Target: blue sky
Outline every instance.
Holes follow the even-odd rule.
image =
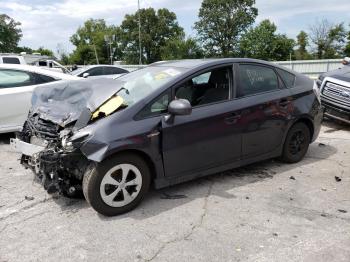
[[[89,18],[103,18],[110,24],[120,24],[125,14],[135,12],[137,8],[137,0],[0,0],[0,13],[5,13],[22,23],[23,38],[19,44],[33,48],[37,48],[40,46],[56,50],[58,44],[68,51],[72,51],[73,47],[69,42],[69,38],[83,22]],[[333,23],[345,22],[347,27],[350,23],[350,0],[256,0],[256,5],[259,10],[259,15],[257,19],[257,23],[262,20],[267,18],[273,21],[278,27],[278,31],[286,34],[291,37],[295,37],[300,30],[308,31],[310,25],[321,19],[326,18]],[[198,0],[140,0],[142,8],[151,6],[155,8],[160,8],[165,7],[176,13],[178,18],[179,24],[184,28],[188,35],[194,35],[195,33],[192,28],[194,23],[197,19],[199,9],[202,1]]]

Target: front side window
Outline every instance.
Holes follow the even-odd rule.
[[[170,103],[171,93],[172,92],[168,91],[163,94],[150,103],[138,114],[136,118],[138,119],[155,116],[163,114],[167,112],[169,103]]]
[[[267,67],[258,65],[247,64],[243,64],[239,66],[239,73],[240,85],[239,83],[240,88],[238,94],[240,97],[252,95],[271,91],[279,89],[278,78],[275,72],[272,68]]]
[[[17,87],[33,85],[35,84],[35,79],[33,75],[31,73],[27,72],[14,70],[4,69],[0,69],[0,88],[4,88]]]
[[[194,77],[186,82],[176,89],[175,94],[176,98],[181,99],[185,99],[189,101],[193,107],[217,102],[224,101],[229,99],[230,91],[230,82],[232,67],[223,67],[225,68],[214,69],[208,72],[206,72]]]

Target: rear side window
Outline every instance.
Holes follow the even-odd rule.
[[[35,79],[33,75],[31,73],[22,71],[4,69],[0,69],[0,88],[6,88],[17,87],[33,85],[35,84]]]
[[[295,77],[296,79],[295,75],[292,74],[284,70],[277,68],[276,69],[278,73],[282,79],[287,88],[291,88],[294,87],[295,81]]]
[[[57,80],[53,78],[52,77],[40,74],[34,74],[36,79],[36,84],[42,84],[52,82]]]
[[[104,67],[97,67],[93,68],[85,72],[85,73],[89,73],[89,76],[97,76],[104,75],[103,68]]]
[[[2,59],[4,64],[20,64],[20,60],[18,58],[10,57],[3,57]]]
[[[258,65],[246,64],[241,64],[239,67],[239,73],[240,77],[239,78],[240,80],[238,96],[242,97],[262,93],[271,91],[279,89],[278,78],[275,72],[272,68],[267,67]]]
[[[120,68],[112,67],[105,67],[104,70],[106,75],[122,74],[128,73],[129,72],[125,70]]]

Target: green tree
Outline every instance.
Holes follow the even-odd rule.
[[[105,20],[101,19],[90,19],[85,22],[83,26],[78,28],[77,32],[71,36],[70,40],[72,44],[76,47],[72,55],[72,62],[79,64],[97,64],[96,53],[100,64],[101,63],[109,63],[109,56],[108,52],[109,48],[105,40],[105,36],[111,36],[114,32],[115,28],[107,26]]]
[[[142,62],[147,64],[162,60],[161,49],[166,46],[168,41],[172,39],[181,39],[184,35],[183,28],[179,26],[175,13],[171,12],[167,9],[160,9],[156,11],[152,8],[142,9],[134,14],[130,15],[126,15],[120,27],[120,32],[119,36],[121,41],[121,47],[124,51],[123,56],[127,63],[139,63],[139,29],[138,20],[140,14],[141,28]]]
[[[343,50],[345,42],[346,34],[345,29],[343,23],[337,24],[331,24],[328,20],[324,19],[321,21],[319,21],[310,27],[310,38],[316,49],[315,55],[317,59],[325,59],[338,58],[343,56]]]
[[[297,36],[297,44],[296,44],[298,48],[295,52],[295,58],[298,60],[304,60],[311,59],[311,56],[307,50],[307,48],[309,45],[309,38],[308,34],[304,31],[301,31]]]
[[[350,57],[350,31],[348,31],[347,36],[347,43],[344,49],[344,55],[348,57]]]
[[[240,35],[245,32],[248,27],[253,24],[258,13],[258,9],[254,7],[255,0],[203,0],[199,13],[199,21],[195,23],[194,27],[197,31],[199,40],[201,41],[206,52],[209,56],[228,57],[236,55]]]
[[[286,35],[282,34],[276,34],[277,28],[275,24],[268,20],[264,20],[258,25],[254,28],[251,28],[247,33],[242,36],[240,43],[240,51],[242,56],[252,58],[267,60],[288,60],[293,50],[295,43],[293,39],[289,39]]]
[[[22,24],[18,22],[17,22],[6,14],[0,14],[0,52],[14,52],[18,44],[18,43],[22,36],[22,32],[20,28],[18,27]]]
[[[46,56],[53,57],[54,55],[53,51],[45,48],[43,47],[39,47],[39,49],[33,51],[33,52],[38,53],[39,53],[44,56]]]
[[[196,41],[196,40],[192,38],[185,39],[179,38],[181,39],[172,39],[167,42],[165,46],[161,48],[161,56],[162,60],[188,59],[194,59],[203,58],[203,55],[204,57],[203,51]]]

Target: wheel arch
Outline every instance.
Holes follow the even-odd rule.
[[[118,155],[123,155],[128,154],[135,155],[139,157],[144,160],[144,161],[150,169],[152,183],[157,177],[157,173],[158,174],[155,162],[153,160],[150,155],[149,155],[145,152],[141,150],[133,149],[125,149],[115,152],[104,159],[103,160],[103,161],[110,158],[114,157]]]
[[[314,130],[315,132],[313,121],[310,119],[306,117],[301,117],[303,118],[300,118],[292,124],[288,131],[296,124],[298,123],[302,123],[306,125],[308,128],[310,132],[310,137],[311,139],[310,144],[314,136]]]

